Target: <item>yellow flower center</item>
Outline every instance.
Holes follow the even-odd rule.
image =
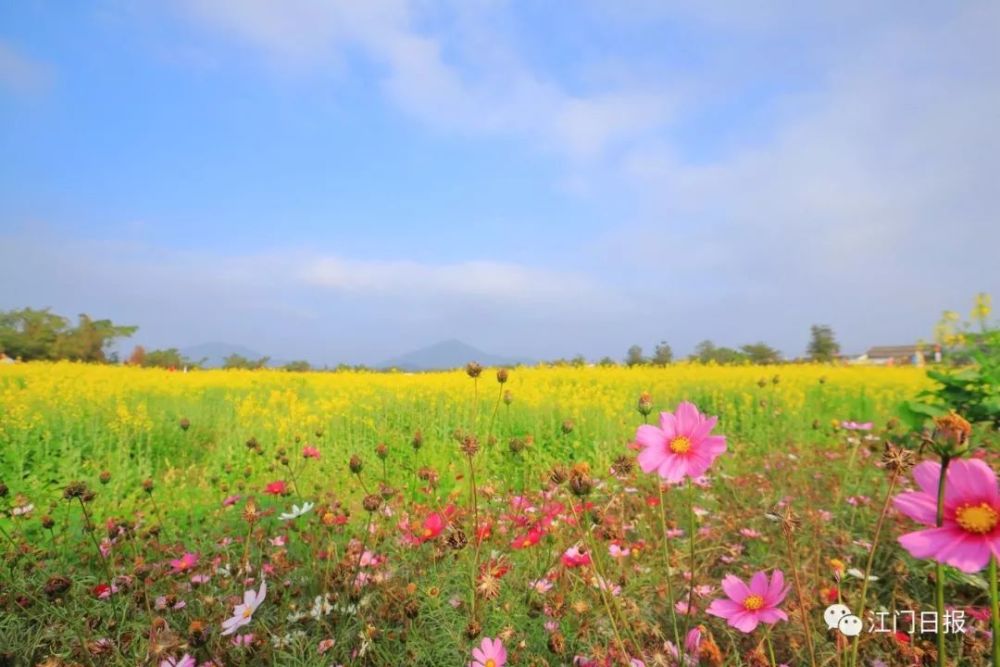
[[[433,532],[431,528],[425,528],[423,531],[423,536],[424,538],[428,538],[432,536]]]
[[[754,594],[747,597],[743,603],[746,610],[751,611],[755,611],[761,609],[764,604],[764,600],[762,596]]]
[[[244,609],[242,613],[242,618],[247,619],[251,617],[252,615],[252,611],[249,607]]]
[[[956,521],[964,530],[971,533],[982,534],[990,533],[1000,521],[1000,516],[996,510],[987,503],[983,502],[977,505],[965,504],[956,509]]]
[[[669,444],[669,450],[676,454],[686,454],[691,448],[691,442],[686,436],[679,436],[671,440]]]
[[[496,667],[496,661],[492,658],[488,658],[485,663],[485,667]]]

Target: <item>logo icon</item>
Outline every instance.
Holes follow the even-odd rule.
[[[858,616],[854,615],[846,605],[840,604],[836,604],[828,606],[824,612],[824,619],[828,629],[836,629],[845,636],[849,637],[853,637],[857,636],[861,633],[863,625],[861,620]]]

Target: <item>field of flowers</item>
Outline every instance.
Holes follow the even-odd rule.
[[[817,366],[479,369],[434,374],[300,373],[273,371],[167,371],[121,367],[36,363],[0,367],[0,511],[4,564],[0,576],[0,665],[562,665],[930,665],[943,647],[954,664],[990,665],[990,599],[986,563],[1000,547],[995,447],[959,420],[942,423],[932,438],[961,441],[964,457],[951,462],[943,527],[914,533],[935,523],[938,457],[914,444],[894,417],[899,403],[930,385],[920,369]],[[945,582],[947,612],[935,633],[920,623],[936,608],[936,582]],[[866,627],[856,637],[825,612],[841,603]],[[929,532],[951,530],[948,547]]]

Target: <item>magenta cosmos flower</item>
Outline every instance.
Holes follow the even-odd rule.
[[[778,606],[782,603],[788,591],[781,570],[774,570],[770,582],[765,572],[757,572],[751,579],[749,585],[736,576],[728,575],[721,582],[722,589],[729,599],[722,598],[714,600],[707,609],[707,613],[727,620],[729,625],[745,633],[751,633],[760,623],[773,624],[781,620],[787,621],[788,617]]]
[[[913,476],[921,491],[901,493],[893,499],[895,507],[905,515],[929,528],[902,535],[899,539],[900,544],[915,558],[930,559],[953,566],[967,573],[979,572],[986,567],[992,554],[1000,560],[1000,492],[995,472],[984,461],[957,459],[949,464],[944,495],[943,525],[937,528],[937,492],[941,466],[938,462],[926,461],[914,467]]]
[[[675,413],[662,412],[660,416],[660,428],[645,424],[639,427],[636,434],[636,440],[643,449],[637,456],[638,463],[644,472],[651,473],[655,471],[664,479],[670,482],[679,482],[686,476],[697,478],[704,474],[715,459],[727,449],[725,436],[709,435],[717,422],[717,417],[707,417],[701,414],[693,404],[685,401],[679,404]]]
[[[474,648],[472,651],[473,660],[469,663],[469,667],[502,667],[506,664],[507,658],[507,653],[500,639],[484,638],[479,647]]]

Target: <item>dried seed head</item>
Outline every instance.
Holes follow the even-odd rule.
[[[889,470],[905,473],[915,465],[915,456],[914,452],[889,442],[885,442],[882,460]]]
[[[365,510],[371,513],[378,511],[382,504],[382,497],[376,494],[370,494],[365,496],[362,503]]]
[[[548,648],[553,654],[561,656],[565,653],[565,638],[560,632],[556,631],[549,635],[548,644]]]
[[[64,499],[71,500],[75,498],[82,498],[87,493],[88,489],[87,484],[82,481],[73,481],[66,486],[63,493]]]
[[[259,443],[255,437],[251,437],[246,441],[245,445],[247,448],[252,450],[260,447]]]
[[[477,378],[481,375],[482,371],[482,366],[478,363],[473,361],[468,363],[465,369],[468,376],[473,379]]]
[[[51,529],[54,527],[55,523],[53,519],[50,515],[43,515],[40,520],[41,524],[44,529]]]
[[[634,467],[634,462],[632,458],[624,455],[619,455],[611,465],[611,471],[614,475],[623,477],[629,475],[632,471]]]
[[[417,429],[414,433],[411,443],[412,446],[415,451],[419,450],[423,445],[423,436],[421,430]]]
[[[190,423],[189,419],[185,418],[181,418],[179,421],[179,426],[183,431],[187,431],[190,427]]]
[[[96,497],[96,492],[88,488],[81,498],[84,503],[91,503]]]
[[[481,624],[474,620],[473,620],[468,623],[465,629],[465,634],[470,640],[474,639],[480,635],[482,630]]]
[[[569,482],[570,488],[573,494],[579,497],[584,497],[590,494],[593,488],[593,481],[590,475],[589,465],[585,463],[577,463],[572,467],[569,477]]]
[[[464,437],[462,441],[461,448],[462,452],[466,454],[466,456],[471,457],[475,456],[479,449],[479,445],[478,441],[474,435],[469,434]]]
[[[464,532],[459,528],[455,528],[450,531],[447,537],[446,542],[449,547],[454,550],[460,550],[468,544],[468,539]]]
[[[246,521],[251,524],[255,523],[260,517],[256,504],[252,499],[248,500],[243,509],[243,516]]]
[[[497,375],[496,375],[498,383],[503,384],[507,382],[509,378],[509,372],[506,368],[502,368],[497,371]]]
[[[564,465],[557,464],[549,471],[549,481],[555,485],[559,485],[566,481],[569,473]]]
[[[53,575],[47,580],[43,590],[50,599],[52,599],[60,596],[70,588],[72,581],[66,577],[59,575]]]
[[[574,423],[571,419],[567,419],[562,422],[561,429],[562,433],[567,435],[573,432],[575,427]]]
[[[525,446],[524,441],[520,438],[512,438],[508,444],[509,450],[514,454],[520,454],[524,450]]]
[[[381,442],[376,445],[375,450],[376,455],[381,459],[384,460],[388,457],[388,446],[383,442]]]
[[[143,480],[142,485],[141,485],[144,492],[148,494],[152,493],[154,489],[154,481],[150,478],[146,478],[148,479]]]
[[[105,470],[100,473],[99,478],[100,483],[104,485],[108,484],[111,479],[111,475],[110,471]]]
[[[363,469],[363,462],[360,456],[356,454],[350,457],[349,462],[349,468],[352,474],[359,474]]]

